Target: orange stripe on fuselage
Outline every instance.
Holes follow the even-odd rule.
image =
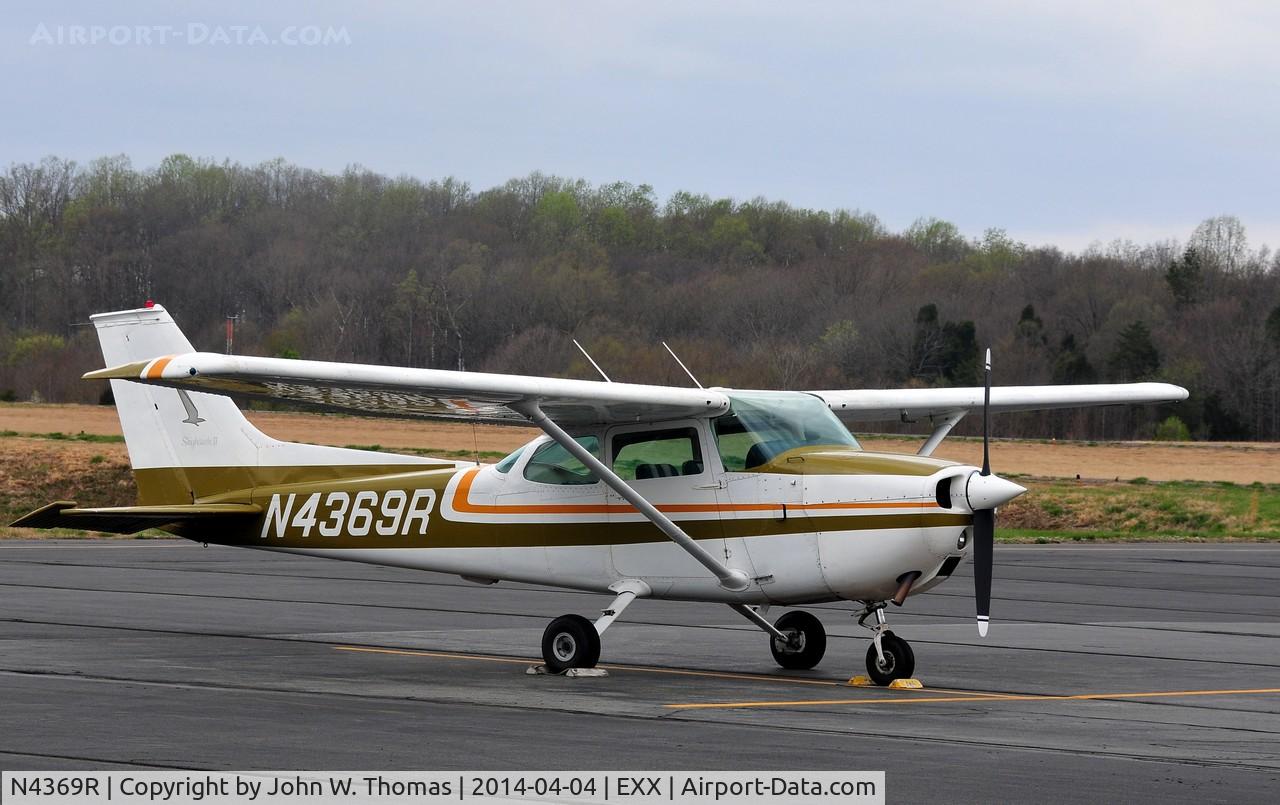
[[[518,504],[504,505],[472,503],[469,499],[470,490],[479,469],[471,469],[466,472],[457,486],[452,503],[453,508],[460,513],[481,514],[621,514],[639,513],[630,504]],[[783,510],[783,503],[761,503],[757,504],[656,504],[656,508],[667,513],[771,512]],[[787,509],[820,510],[847,509],[906,509],[939,508],[935,500],[918,502],[846,503],[785,504]]]
[[[146,371],[145,376],[148,379],[161,379],[163,371],[175,356],[168,356],[155,360]]]

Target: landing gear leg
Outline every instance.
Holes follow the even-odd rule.
[[[625,580],[610,586],[610,590],[618,595],[594,623],[582,616],[574,614],[561,616],[550,623],[544,632],[542,640],[542,652],[546,669],[553,673],[561,673],[572,668],[594,668],[598,661],[601,649],[601,637],[606,630],[638,596],[647,596],[650,592],[648,585],[638,580]]]
[[[858,624],[873,631],[872,643],[868,648],[866,659],[866,668],[872,681],[881,686],[886,686],[896,679],[910,678],[914,671],[915,660],[913,652],[909,644],[889,630],[885,613],[886,602],[875,602],[865,601],[864,608],[859,614]],[[868,625],[865,621],[874,616],[875,625]]]

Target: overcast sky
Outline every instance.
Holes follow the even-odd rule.
[[[1218,214],[1238,215],[1254,243],[1280,244],[1280,4],[1272,2],[835,2],[527,2],[249,3],[221,2],[6,2],[0,13],[1,164],[59,155],[81,161],[122,152],[146,168],[173,152],[252,163],[277,157],[332,172],[354,162],[381,172],[435,178],[454,175],[479,190],[537,170],[601,183],[618,179],[653,185],[661,198],[681,189],[744,200],[758,195],[808,207],[870,210],[896,231],[922,215],[950,219],[971,237],[1000,226],[1018,239],[1079,249],[1096,240],[1186,238],[1199,220]],[[333,31],[329,44],[293,44],[318,34]]]

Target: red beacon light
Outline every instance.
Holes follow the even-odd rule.
[[[144,308],[150,309],[155,307],[155,301],[151,299],[147,299],[144,304]]]

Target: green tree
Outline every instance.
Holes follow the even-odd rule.
[[[634,245],[636,237],[636,230],[626,210],[617,206],[610,206],[600,211],[595,224],[596,236],[598,242],[611,252],[626,251]]]
[[[1121,331],[1117,343],[1108,360],[1108,369],[1113,379],[1122,382],[1145,380],[1153,376],[1160,367],[1160,355],[1152,340],[1150,331],[1144,321],[1136,320]]]
[[[972,321],[948,322],[943,325],[943,346],[941,356],[942,376],[949,384],[967,386],[977,383],[979,364],[979,351],[976,339],[976,329],[973,320]]]
[[[1084,350],[1078,348],[1074,336],[1068,332],[1062,339],[1054,363],[1052,377],[1054,383],[1067,384],[1094,383],[1097,379],[1097,373],[1090,363]]]
[[[961,259],[969,249],[968,243],[955,225],[950,222],[931,217],[917,219],[903,234],[906,239],[935,262],[953,262]]]
[[[576,198],[567,191],[547,192],[539,199],[535,207],[532,220],[535,236],[544,248],[555,248],[565,243],[580,227],[582,219],[581,210]]]
[[[709,232],[710,244],[714,254],[720,260],[751,265],[761,262],[764,256],[763,247],[754,239],[748,220],[740,214],[728,214],[716,219]]]
[[[1154,437],[1158,441],[1191,441],[1191,435],[1188,427],[1178,416],[1169,416],[1157,426]]]
[[[1277,351],[1280,351],[1280,305],[1277,305],[1270,313],[1266,320],[1265,327],[1268,340]]]
[[[1018,341],[1029,346],[1043,346],[1047,344],[1047,337],[1044,332],[1043,320],[1035,313],[1034,305],[1028,304],[1023,309],[1015,329],[1015,334]]]
[[[420,282],[416,269],[410,269],[402,281],[395,286],[393,299],[389,312],[392,319],[396,324],[396,329],[402,338],[403,359],[407,365],[413,366],[425,357],[415,347],[423,332],[431,326],[426,312],[430,301],[430,289]]]
[[[1189,246],[1179,258],[1170,262],[1165,272],[1165,278],[1176,304],[1179,308],[1188,307],[1196,302],[1202,281],[1203,267],[1199,251]]]
[[[917,312],[911,355],[911,374],[916,377],[933,381],[942,380],[954,385],[969,385],[976,382],[978,365],[978,349],[976,341],[976,328],[972,321],[941,321],[936,304],[931,303],[921,307]]]

